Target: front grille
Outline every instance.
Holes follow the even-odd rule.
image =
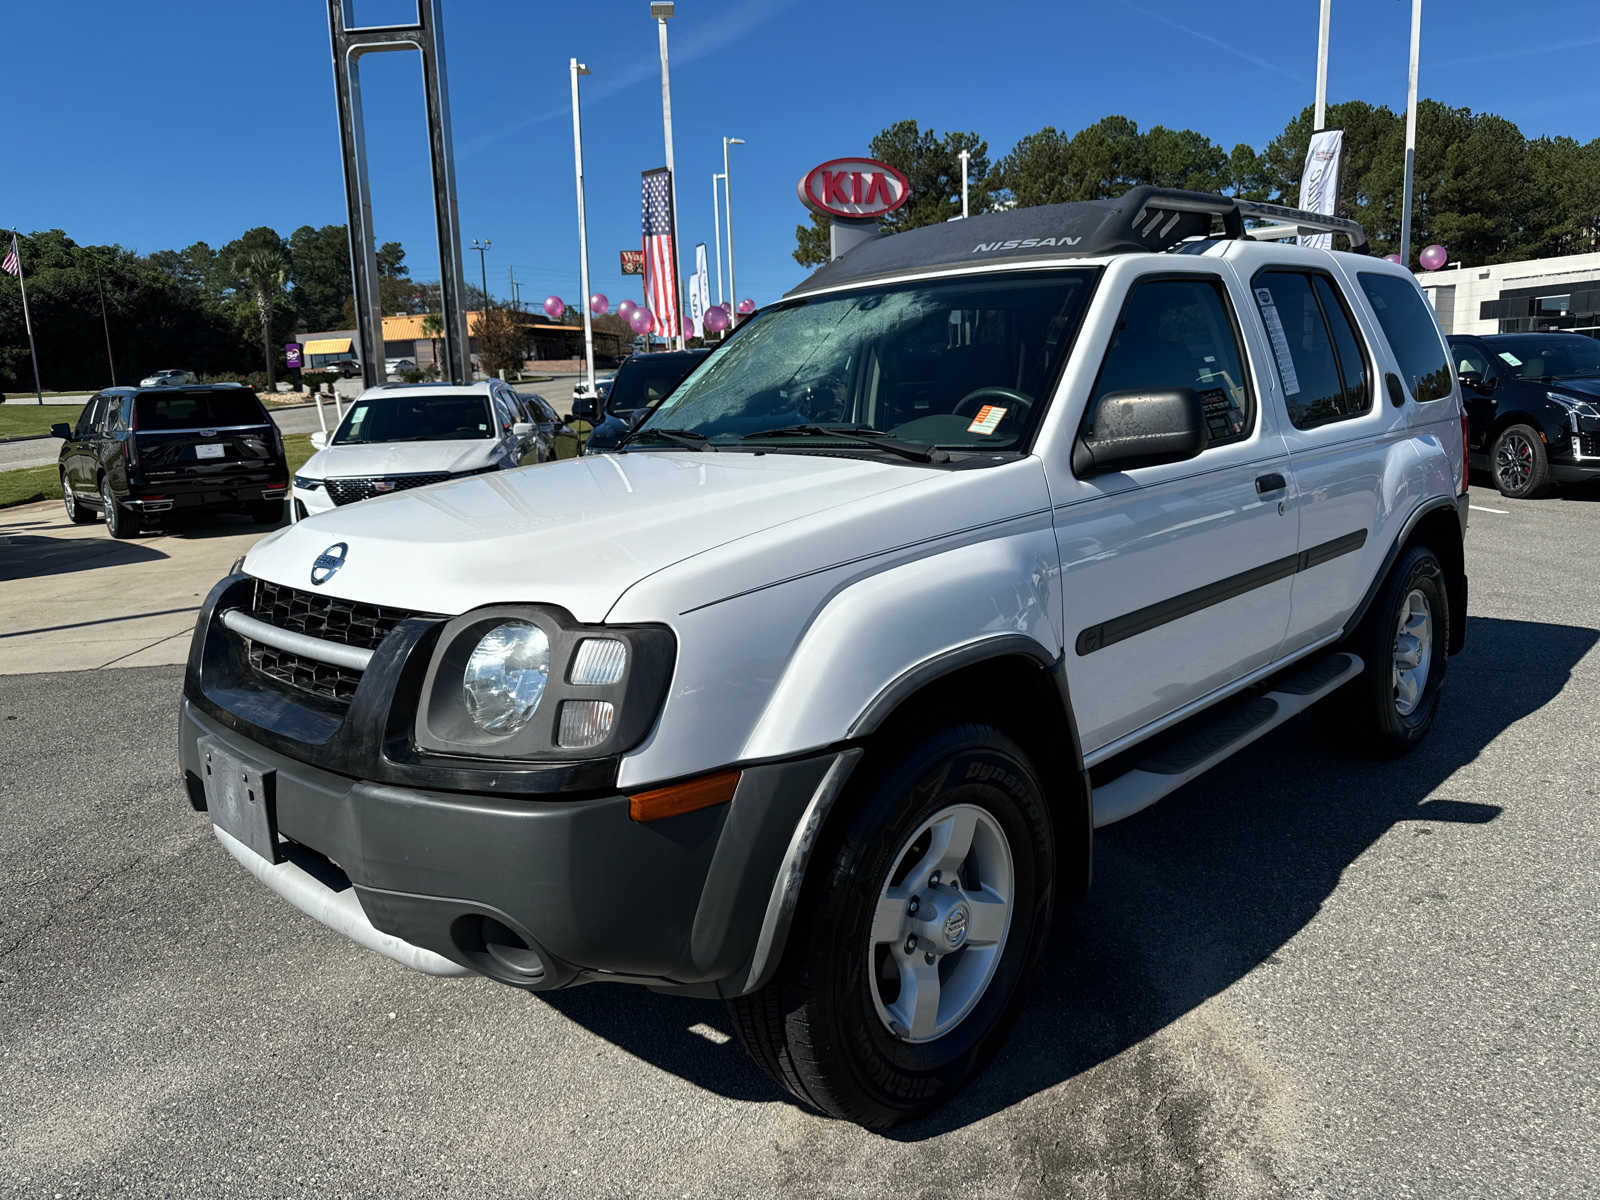
[[[1580,443],[1580,453],[1585,457],[1600,457],[1600,433],[1586,432],[1578,435]]]
[[[438,472],[384,477],[352,477],[327,479],[326,486],[330,497],[336,505],[345,505],[380,495],[446,481],[452,476],[447,472]]]
[[[399,623],[414,616],[432,616],[403,609],[356,602],[257,580],[250,616],[276,627],[332,642],[374,650]],[[248,643],[251,668],[280,683],[317,696],[347,705],[363,675],[359,670],[330,664],[252,641]]]

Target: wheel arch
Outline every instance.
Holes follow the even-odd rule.
[[[1540,435],[1540,439],[1548,455],[1550,448],[1550,436],[1539,414],[1525,408],[1514,408],[1497,414],[1488,431],[1480,453],[1490,458],[1491,471],[1493,465],[1492,458],[1495,443],[1504,431],[1514,425],[1525,425]]]
[[[1360,626],[1381,588],[1402,555],[1413,545],[1426,545],[1437,555],[1445,572],[1445,587],[1450,610],[1448,654],[1453,655],[1464,649],[1468,592],[1464,552],[1465,496],[1454,501],[1438,498],[1420,505],[1408,520],[1386,554],[1381,566],[1345,628],[1347,635]]]

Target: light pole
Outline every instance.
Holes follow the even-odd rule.
[[[1413,0],[1410,52],[1410,56],[1401,238],[1400,252],[1403,265],[1410,269],[1410,246],[1413,182],[1416,136],[1418,80],[1422,0]]]
[[[481,245],[477,239],[473,239],[471,248],[480,253],[480,274],[483,294],[482,301],[485,313],[488,308],[489,295],[487,290],[485,256],[486,251],[492,243],[490,239],[484,239]]]
[[[958,153],[962,166],[962,218],[966,219],[969,215],[968,198],[968,173],[970,152],[964,149]]]
[[[726,175],[714,173],[712,177],[713,187],[714,223],[716,238],[716,258],[718,274],[718,305],[723,304],[723,283],[721,249],[721,198],[717,187],[718,180],[726,180]]]
[[[1331,0],[1321,0],[1314,120],[1314,131],[1320,131],[1325,127],[1327,67],[1329,40]]]
[[[736,310],[738,305],[734,263],[734,253],[731,208],[731,180],[729,152],[730,146],[744,144],[743,139],[723,137],[724,157],[724,182],[727,211],[728,272],[729,278],[729,301],[730,310]]]
[[[674,3],[670,2],[651,2],[651,15],[658,22],[666,161],[669,177],[671,211],[670,216],[671,226],[673,278],[671,282],[678,312],[674,322],[677,327],[671,331],[672,343],[680,350],[687,348],[682,333],[683,296],[676,210],[676,176],[674,163],[668,56],[667,21],[674,16]]]
[[[594,362],[589,270],[587,251],[584,174],[579,97],[579,76],[593,74],[573,57],[570,61],[578,225],[580,248],[580,305],[583,321],[587,387],[587,393],[591,400],[595,397]]]

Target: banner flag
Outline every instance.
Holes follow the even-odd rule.
[[[1302,177],[1299,206],[1302,210],[1322,215],[1337,215],[1342,149],[1342,129],[1324,130],[1313,132]],[[1299,236],[1299,245],[1332,250],[1333,238],[1329,232]]]
[[[681,334],[678,298],[677,265],[675,258],[670,200],[671,176],[665,168],[642,172],[642,249],[645,255],[647,299],[656,321],[654,331],[669,340]]]
[[[696,248],[696,270],[689,280],[689,303],[695,338],[705,337],[703,322],[705,314],[709,307],[709,284],[706,245],[700,242]]]

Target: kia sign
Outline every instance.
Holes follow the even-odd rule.
[[[831,161],[817,166],[801,179],[797,189],[800,200],[814,211],[841,218],[870,218],[882,216],[903,206],[909,200],[909,185],[905,175],[888,164],[877,160],[846,158]]]
[[[302,346],[298,343],[287,343],[285,347],[287,369],[298,369],[302,367]]]

